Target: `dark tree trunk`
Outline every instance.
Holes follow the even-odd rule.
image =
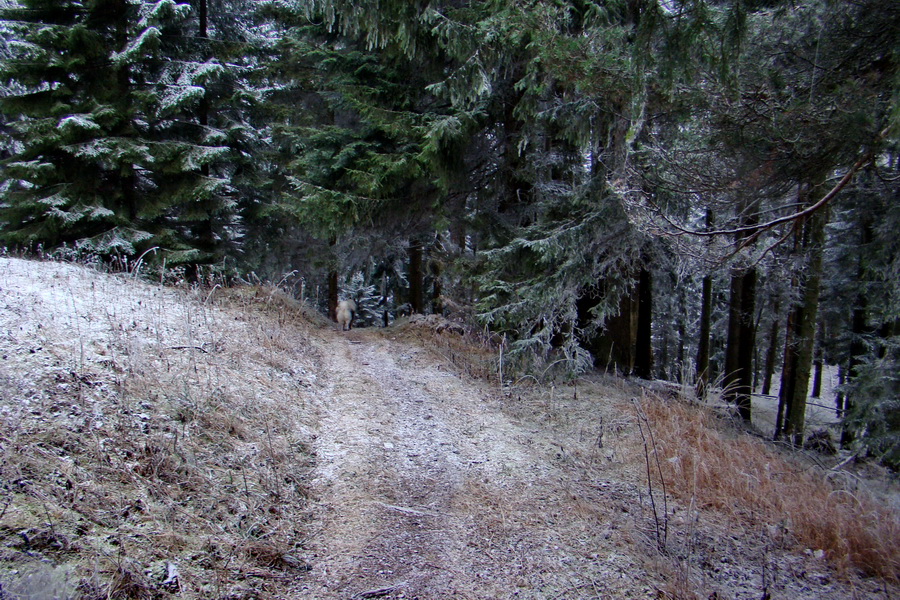
[[[739,320],[739,340],[737,356],[737,369],[738,375],[735,399],[739,414],[744,421],[750,422],[752,414],[753,368],[753,360],[755,352],[755,325],[754,321],[757,274],[755,269],[750,269],[742,275],[741,290],[741,302]]]
[[[703,278],[702,285],[701,306],[700,327],[696,363],[697,385],[697,395],[704,399],[709,382],[711,317],[712,309],[712,277],[708,275]]]
[[[816,357],[814,361],[813,382],[812,389],[809,397],[816,398],[821,398],[821,393],[823,373],[823,363],[821,357]]]
[[[710,379],[710,343],[713,295],[712,290],[712,279],[711,275],[705,275],[702,281],[701,306],[698,347],[695,367],[697,380],[696,385],[696,392],[699,398],[705,398]],[[713,225],[713,211],[707,207],[705,229],[710,230]]]
[[[334,249],[337,244],[336,238],[330,238],[329,244],[332,263],[332,267],[327,276],[327,294],[328,314],[330,319],[336,322],[336,310],[339,300],[339,289],[338,282],[339,276],[337,264],[337,260],[335,256]]]
[[[850,382],[859,375],[858,368],[862,363],[867,350],[865,337],[871,334],[871,328],[868,322],[868,300],[864,292],[860,291],[856,296],[851,317],[851,338],[849,363],[845,376],[847,381]],[[867,219],[861,223],[860,232],[860,246],[864,249],[871,243],[873,236],[872,225]],[[845,422],[842,427],[841,444],[845,446],[853,442],[855,438],[854,431]],[[853,399],[852,394],[845,394],[843,400],[843,416],[845,421],[853,407]],[[857,269],[857,281],[862,282],[865,277],[865,267],[863,255],[860,254]]]
[[[464,216],[466,208],[464,201],[461,206],[456,206],[454,212],[457,216],[451,224],[449,232],[450,241],[457,251],[459,255],[464,255],[466,251],[467,228]]]
[[[755,325],[754,321],[757,274],[755,268],[745,268],[732,273],[727,342],[726,346],[724,383],[726,401],[735,404],[742,419],[748,422],[751,420],[751,399],[753,383],[753,359],[755,351]],[[741,202],[742,226],[751,226],[758,222],[758,200],[745,200]],[[735,239],[735,244],[739,248],[743,245],[746,234],[738,234]]]
[[[810,396],[814,398],[820,398],[821,394],[824,364],[824,351],[825,329],[824,323],[820,322],[818,327],[814,352],[814,370],[812,390]]]
[[[858,368],[862,363],[867,350],[864,338],[870,331],[867,315],[867,299],[864,294],[857,294],[851,320],[851,332],[852,338],[850,348],[850,357],[846,377],[848,381],[852,381],[858,374]],[[855,438],[854,431],[845,423],[842,428],[841,443],[844,447],[853,442]],[[853,406],[852,394],[845,394],[843,401],[843,415],[845,420]]]
[[[328,275],[328,305],[329,315],[332,320],[336,321],[336,311],[338,303],[338,297],[339,293],[338,286],[338,272],[335,270],[331,270]]]
[[[441,281],[442,265],[437,261],[433,259],[429,262],[429,269],[432,281],[432,312],[435,314],[442,315],[444,311],[442,292],[442,279]]]
[[[591,311],[601,303],[603,291],[603,286],[598,284],[583,288],[575,302],[576,312],[576,327],[580,332],[593,331],[593,325],[594,317]],[[582,333],[578,340],[579,344],[592,354],[595,366],[602,366],[606,357],[602,355],[604,350],[604,337],[598,333],[593,333],[589,335]],[[558,349],[567,341],[567,335],[571,333],[571,329],[567,331],[555,331],[551,344]]]
[[[797,308],[793,307],[789,312],[785,329],[785,341],[779,395],[779,403],[776,416],[775,439],[781,439],[784,434],[784,427],[786,416],[790,412],[794,386],[796,379],[794,375],[797,360],[794,340],[796,333]],[[792,285],[796,287],[796,282]]]
[[[424,283],[423,260],[423,248],[420,241],[415,240],[410,242],[409,249],[409,274],[410,296],[410,304],[414,313],[424,314]]]
[[[762,390],[762,395],[769,395],[771,391],[771,383],[774,372],[778,347],[778,341],[780,330],[779,311],[779,305],[777,302],[772,310],[775,316],[773,320],[769,336],[768,345],[765,360]]]
[[[792,372],[793,379],[788,410],[786,414],[784,431],[787,438],[796,446],[802,446],[805,427],[806,404],[812,364],[822,271],[823,250],[827,217],[825,211],[820,211],[809,218],[804,225],[804,246],[807,256],[806,268],[802,277],[800,302],[796,307],[796,315],[793,346],[795,362]]]
[[[382,320],[384,328],[390,326],[390,319],[388,307],[388,296],[387,273],[387,269],[383,269],[381,273],[380,291],[381,297],[379,304],[382,310]]]
[[[652,274],[648,267],[642,267],[639,274],[638,293],[638,313],[635,350],[635,361],[634,374],[643,379],[652,379],[653,375],[652,317]]]
[[[636,284],[619,299],[619,312],[606,320],[604,330],[592,344],[595,362],[599,366],[611,367],[626,375],[632,374],[635,364],[635,346],[638,305],[638,292]],[[602,301],[603,287],[601,284],[600,289],[598,302]]]
[[[845,393],[843,387],[846,382],[846,368],[842,365],[838,365],[838,390],[835,397],[836,415],[837,419],[842,419],[844,415],[845,405]]]
[[[728,333],[727,337],[724,384],[726,401],[736,405],[741,418],[749,422],[751,418],[751,403],[753,371],[753,359],[755,348],[755,326],[753,318],[755,313],[756,278],[756,269],[748,269],[732,276],[729,312]]]
[[[727,330],[723,384],[725,391],[726,402],[733,403],[735,398],[739,367],[738,349],[740,342],[740,326],[741,300],[742,296],[741,287],[743,280],[739,273],[733,273],[731,277],[729,300],[729,313]]]

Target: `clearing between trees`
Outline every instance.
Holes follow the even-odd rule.
[[[565,385],[498,385],[496,379],[471,377],[469,366],[487,352],[436,319],[417,319],[391,328],[342,331],[273,288],[167,288],[71,265],[4,258],[0,260],[0,598],[208,598],[227,599],[472,598],[790,598],[827,599],[897,597],[899,517],[887,501],[869,500],[860,477],[817,458],[792,457],[737,429],[709,409],[655,396],[624,380],[596,375]]]

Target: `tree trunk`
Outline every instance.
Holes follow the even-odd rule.
[[[825,327],[824,323],[819,323],[816,338],[814,353],[814,372],[812,390],[810,396],[814,398],[821,398],[821,393],[824,364],[824,349]]]
[[[592,310],[599,305],[602,300],[604,291],[602,284],[597,284],[582,288],[581,292],[575,301],[576,313],[576,327],[580,334],[578,340],[579,344],[593,356],[595,366],[602,366],[607,358],[603,351],[608,349],[605,345],[605,336],[599,333],[588,335],[584,332],[594,331]],[[555,332],[550,344],[557,348],[562,347],[571,332],[572,330]]]
[[[821,393],[823,373],[823,363],[821,358],[818,354],[818,347],[815,352],[816,356],[814,360],[813,381],[812,389],[810,395],[810,397],[818,399],[821,397]]]
[[[724,395],[727,402],[734,403],[739,370],[738,347],[740,343],[740,329],[739,325],[741,308],[740,304],[742,296],[741,287],[743,280],[741,275],[736,272],[731,275],[729,302],[729,309],[723,379]]]
[[[389,298],[388,300],[387,269],[383,268],[381,272],[380,290],[381,296],[379,304],[382,309],[382,320],[384,328],[390,326],[390,319],[388,307]]]
[[[753,386],[753,359],[755,351],[755,325],[754,321],[757,273],[754,267],[739,269],[732,274],[727,341],[725,357],[724,395],[727,402],[735,404],[742,419],[748,423],[751,419],[751,401]],[[744,226],[751,226],[758,222],[758,201],[744,199],[740,203],[742,218],[740,223]],[[735,244],[739,249],[747,234],[738,234],[735,239]]]
[[[835,397],[836,415],[837,419],[842,419],[844,415],[845,405],[845,393],[843,387],[846,381],[846,368],[842,365],[838,365],[838,390]]]
[[[658,370],[659,376],[664,380],[670,380],[672,372],[670,362],[670,356],[669,347],[671,343],[670,336],[671,331],[669,327],[663,327],[659,333],[658,348],[659,355],[658,360],[654,360],[655,366]]]
[[[773,309],[774,317],[770,332],[769,343],[766,353],[762,389],[762,395],[769,395],[771,391],[771,383],[774,372],[780,329],[780,323],[778,315],[780,311],[778,302]]]
[[[433,258],[429,261],[429,269],[432,280],[432,313],[440,315],[444,314],[442,283],[441,277],[442,271],[442,265]]]
[[[709,274],[702,279],[701,310],[698,346],[696,362],[696,393],[699,398],[705,399],[710,377],[710,343],[712,308],[712,278]],[[706,230],[712,229],[713,224],[713,214],[711,209],[707,208],[706,213]]]
[[[709,382],[711,317],[712,309],[712,277],[708,275],[703,278],[702,285],[701,307],[700,326],[696,364],[697,392],[698,397],[705,398]]]
[[[642,267],[639,274],[638,293],[638,316],[636,336],[634,374],[643,379],[652,379],[653,373],[652,319],[652,274],[647,267]]]
[[[794,373],[796,369],[796,352],[794,339],[796,335],[796,321],[798,317],[796,307],[792,307],[788,314],[785,330],[785,340],[781,378],[779,392],[779,403],[777,412],[774,439],[781,439],[784,434],[784,427],[786,416],[790,412],[792,400],[794,396],[793,391],[796,379]],[[798,285],[796,281],[792,285],[795,289]]]
[[[412,312],[422,314],[424,313],[424,283],[423,260],[423,250],[421,242],[417,240],[412,240],[409,246],[409,257],[410,261],[409,266],[410,304],[412,308]]]
[[[328,305],[329,315],[332,320],[336,322],[336,311],[338,303],[338,297],[339,293],[338,286],[338,272],[335,270],[331,270],[328,275]]]
[[[871,333],[871,328],[868,322],[868,300],[864,292],[860,291],[855,298],[851,318],[851,333],[850,356],[846,376],[848,383],[858,376],[858,367],[863,363],[863,358],[867,352],[865,337]],[[860,231],[860,248],[865,248],[870,244],[873,237],[872,226],[868,220],[864,220],[861,224]],[[841,445],[845,446],[853,442],[855,436],[853,431],[845,422],[842,426]],[[843,398],[843,417],[842,422],[846,420],[853,407],[853,399],[852,394],[845,394]],[[863,282],[865,277],[865,267],[864,260],[861,253],[857,267],[857,281]]]
[[[749,422],[751,418],[751,403],[753,368],[753,358],[755,347],[755,328],[753,320],[755,309],[756,281],[757,277],[755,269],[748,269],[732,275],[724,382],[726,402],[735,404],[742,419]]]
[[[638,299],[637,284],[619,298],[619,313],[607,319],[603,333],[591,344],[595,359],[595,364],[613,368],[626,375],[632,374],[635,364],[635,354],[634,350],[636,334]],[[603,288],[601,284],[599,293],[604,294]],[[602,296],[597,301],[602,301]]]
[[[749,423],[752,415],[753,367],[753,360],[755,352],[755,340],[756,336],[754,319],[756,291],[757,273],[755,269],[750,269],[742,275],[741,290],[741,302],[739,320],[739,327],[738,364],[738,378],[735,399],[741,419]]]
[[[802,446],[804,435],[807,398],[813,355],[822,271],[823,251],[827,215],[824,210],[812,215],[804,225],[804,245],[807,255],[806,269],[802,277],[800,302],[796,307],[796,320],[794,324],[794,359],[793,380],[784,430],[787,437],[795,446]]]
[[[334,250],[337,244],[336,238],[330,238],[329,243],[332,267],[327,276],[327,280],[328,294],[327,298],[328,308],[328,315],[331,320],[336,321],[336,310],[339,299],[339,290],[338,281],[339,275],[337,266],[338,262]]]

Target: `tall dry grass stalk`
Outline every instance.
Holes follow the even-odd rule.
[[[668,489],[677,497],[701,507],[710,507],[728,513],[734,519],[746,525],[764,524],[781,529],[801,547],[822,550],[839,571],[846,573],[854,570],[895,581],[900,578],[900,516],[863,492],[852,492],[834,487],[820,468],[804,468],[761,440],[730,434],[711,412],[689,405],[649,397],[643,406],[654,430]]]

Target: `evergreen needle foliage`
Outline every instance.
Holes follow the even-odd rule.
[[[725,381],[742,416],[749,421],[756,380],[781,381],[778,435],[802,443],[808,385],[816,366],[841,365],[840,407],[846,444],[862,444],[896,465],[896,382],[898,315],[896,225],[900,80],[900,6],[893,0],[598,1],[302,0],[294,2],[139,0],[3,0],[0,16],[0,243],[9,248],[57,251],[68,257],[137,258],[192,267],[207,263],[270,279],[296,272],[304,293],[329,312],[346,282],[382,308],[403,306],[465,319],[510,341],[509,367],[535,373],[573,375],[597,367],[647,378],[662,377]]]

